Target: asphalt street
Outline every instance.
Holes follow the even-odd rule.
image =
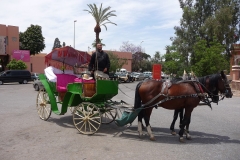
[[[100,129],[93,135],[88,136],[79,133],[73,124],[70,111],[65,114],[60,116],[53,113],[48,121],[44,121],[39,118],[36,109],[36,101],[37,93],[33,88],[32,83],[24,84],[13,83],[11,84],[5,84],[0,86],[0,160],[43,160],[76,160],[136,160],[163,160],[167,159],[174,160],[235,160],[240,159],[240,104],[239,106],[240,97],[238,96],[220,101],[218,105],[212,104],[212,110],[207,106],[198,106],[193,110],[190,128],[190,132],[192,136],[192,140],[186,140],[186,143],[180,143],[177,136],[172,136],[169,129],[173,114],[173,110],[166,110],[162,108],[154,109],[150,121],[156,141],[150,141],[147,133],[141,140],[138,136],[136,119],[130,127],[119,127],[112,123],[108,125],[101,125]],[[133,83],[123,83],[119,85],[120,90],[117,96],[112,99],[118,101],[123,100],[133,105],[136,82]],[[178,125],[176,125],[176,131],[178,131]]]

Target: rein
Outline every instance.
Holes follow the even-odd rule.
[[[147,106],[151,100],[145,104],[142,104],[142,107],[139,109],[145,109],[150,108],[156,106],[158,107],[158,105],[167,101],[172,100],[179,98],[183,98],[192,97],[196,98],[200,96],[199,95],[198,93],[194,94],[187,95],[175,96],[166,96],[165,94],[161,94],[166,97],[166,98],[150,106],[146,107],[144,106]],[[155,97],[154,97],[155,99],[157,98]]]
[[[203,95],[204,99],[200,101],[202,101],[206,104],[211,108],[212,108],[210,103],[214,101],[209,101],[209,98],[212,98],[208,95],[210,94],[212,96],[219,96],[223,97],[217,102],[213,102],[216,103],[217,103],[222,100],[223,100],[225,96],[224,94],[218,95],[213,94],[210,90],[205,87],[201,82],[194,80],[186,80],[188,81],[183,81],[176,83],[178,84],[184,82],[193,82],[193,83],[195,82],[201,85],[201,87],[203,87],[208,94],[206,96],[206,92],[205,94],[200,93],[199,95],[199,93],[187,95],[173,96],[169,96],[165,94],[163,94],[163,91],[167,85],[168,84],[164,83],[162,84],[166,86],[162,86],[161,92],[154,97],[149,101],[147,103],[143,104],[142,105],[140,109],[145,109],[150,108],[155,106],[157,107],[160,106],[158,105],[167,101],[176,99],[181,98],[193,97],[196,98]],[[152,105],[148,106],[150,104],[158,98],[161,96],[164,96],[165,98],[158,102]],[[146,107],[147,106],[149,107]]]

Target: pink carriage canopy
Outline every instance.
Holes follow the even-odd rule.
[[[67,69],[72,69],[73,66],[88,66],[89,63],[91,58],[91,54],[90,56],[87,52],[77,50],[71,47],[67,46],[66,47],[58,48],[56,48],[50,53],[45,56],[45,62],[47,65],[48,66],[53,66],[59,69],[63,69],[60,67],[64,66]]]

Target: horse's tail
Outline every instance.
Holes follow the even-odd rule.
[[[141,104],[141,98],[139,93],[139,89],[143,82],[139,82],[136,87],[135,94],[134,107],[134,109],[141,107],[142,102]]]

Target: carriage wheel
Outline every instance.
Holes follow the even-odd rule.
[[[72,107],[68,107],[71,113],[72,114],[73,114],[75,107],[76,106],[70,106]]]
[[[38,114],[40,118],[41,119],[46,121],[47,120],[48,120],[51,114],[52,110],[51,111],[51,106],[48,94],[44,91],[43,92],[42,90],[38,92],[36,104]]]
[[[99,109],[94,104],[86,102],[84,102],[75,107],[75,108],[73,112],[73,121],[74,125],[79,132],[83,134],[93,134],[100,128],[101,122],[101,113]]]
[[[102,124],[108,124],[114,121],[117,115],[117,109],[111,108],[106,108],[104,113],[102,113]]]

